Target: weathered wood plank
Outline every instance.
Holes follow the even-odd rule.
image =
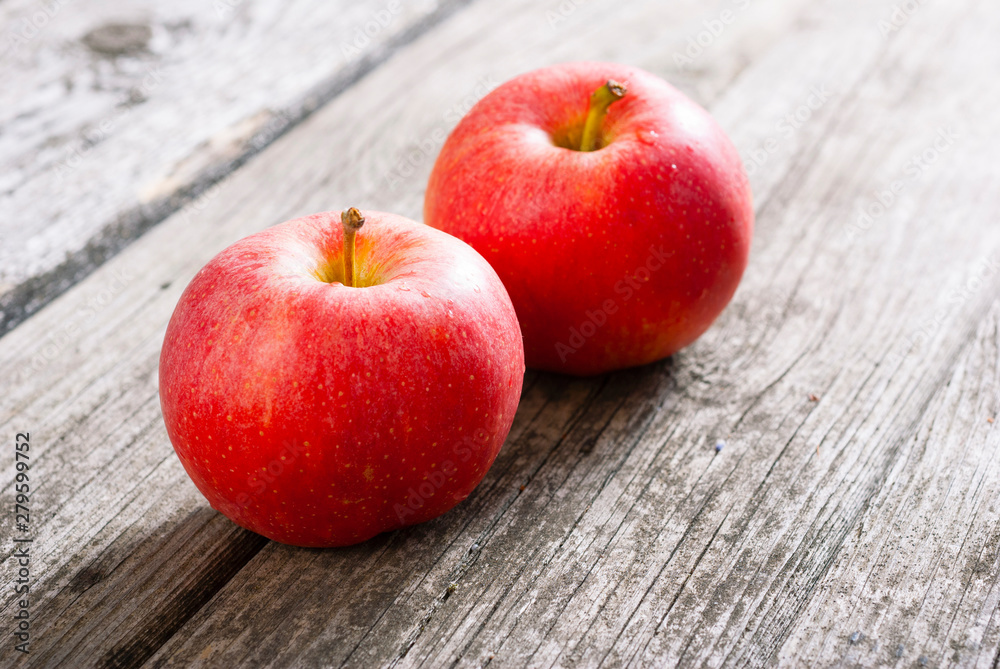
[[[788,643],[796,628],[830,630],[824,657],[840,659],[855,647],[825,618],[808,627],[824,608],[822,579],[833,579],[836,558],[871,549],[848,541],[896,470],[921,462],[906,445],[961,359],[997,284],[995,276],[954,305],[948,289],[966,281],[986,252],[999,247],[996,169],[987,158],[996,151],[995,90],[968,71],[969,52],[986,64],[996,59],[991,23],[966,21],[970,6],[928,9],[884,48],[874,27],[878,12],[840,4],[841,17],[822,6],[799,14],[796,29],[717,80],[707,100],[746,154],[765,146],[778,118],[802,105],[810,87],[836,79],[835,96],[772,152],[753,178],[760,220],[751,269],[733,307],[703,340],[668,363],[594,380],[531,377],[508,447],[470,501],[437,521],[345,551],[305,551],[269,544],[153,657],[153,664],[440,664],[461,657],[462,663],[543,664],[697,661],[760,664],[779,658],[802,665],[815,650]],[[145,617],[122,635],[109,631],[137,606],[119,593],[134,586],[150,607],[186,576],[210,572],[213,556],[181,555],[152,566],[133,546],[175,546],[191,534],[216,556],[241,540],[213,529],[198,535],[201,501],[169,451],[155,407],[155,358],[165,321],[183,285],[212,253],[240,235],[298,213],[363,201],[416,215],[429,158],[404,171],[399,162],[448,123],[439,110],[460,108],[477,87],[548,59],[581,58],[601,30],[646,30],[673,17],[671,7],[623,16],[611,3],[580,5],[565,39],[552,37],[537,6],[511,3],[508,17],[477,47],[465,36],[495,15],[495,6],[472,6],[440,27],[282,139],[194,208],[175,216],[0,341],[0,375],[19,380],[0,406],[0,421],[10,432],[26,422],[39,449],[40,571],[39,640],[63,662],[135,646],[145,653],[160,640],[145,636]],[[921,178],[910,181],[896,204],[860,235],[846,234],[874,187],[896,178],[909,156],[933,143],[936,126],[958,118],[965,136]],[[996,620],[982,616],[995,589],[969,589],[956,628],[981,626],[979,659],[997,647]],[[671,78],[672,54],[686,37],[680,33],[632,61]],[[948,317],[914,352],[906,346],[940,308]],[[931,648],[953,639],[925,624],[913,637]],[[956,50],[955,58],[928,60],[927,42]],[[190,586],[172,596],[181,624]],[[729,62],[737,43],[716,42],[720,62]],[[600,56],[633,60],[626,42]],[[996,583],[998,568],[985,561],[980,582]],[[900,606],[895,624],[913,624],[915,615]],[[719,436],[730,441],[718,456],[710,446]],[[71,591],[93,582],[77,606]],[[254,551],[223,562],[238,565]],[[327,163],[303,159],[327,153]],[[832,614],[836,626],[854,621]]]
[[[462,4],[464,0],[293,2],[222,0],[214,2],[113,2],[88,0],[42,3],[19,0],[0,6],[0,173],[0,334],[7,331],[194,196],[208,188],[411,39]]]
[[[874,495],[829,571],[817,585],[817,594],[796,622],[784,652],[790,656],[814,658],[817,664],[827,664],[839,658],[830,651],[844,649],[845,636],[850,647],[845,656],[847,663],[864,666],[923,665],[995,666],[1000,640],[1000,563],[1000,439],[993,419],[1000,413],[998,326],[1000,302],[996,302],[945,386],[938,392],[913,436],[900,445],[900,455],[879,491]],[[923,645],[908,643],[910,639],[928,641]]]
[[[728,663],[759,665],[782,659],[792,665],[809,664],[814,655],[785,655],[782,649],[804,606],[824,607],[817,585],[863,519],[893,469],[907,465],[904,447],[967,345],[999,282],[993,272],[985,285],[954,305],[950,290],[967,281],[985,252],[1000,244],[993,222],[1000,206],[992,193],[999,179],[983,140],[997,130],[988,110],[998,92],[991,88],[982,104],[975,103],[979,81],[961,75],[970,52],[983,54],[991,28],[969,21],[970,6],[929,12],[884,52],[872,13],[810,30],[782,44],[713,107],[728,122],[751,115],[758,98],[748,92],[776,78],[792,58],[840,79],[841,96],[791,139],[786,161],[777,150],[754,184],[762,202],[756,259],[735,306],[704,340],[665,367],[614,376],[587,411],[595,420],[555,439],[524,468],[531,481],[486,536],[468,536],[481,547],[449,596],[456,563],[446,561],[425,577],[427,587],[368,615],[377,619],[358,646],[334,621],[303,650],[304,635],[285,654],[256,653],[247,634],[215,643],[235,613],[255,611],[276,598],[250,595],[280,567],[269,545],[255,559],[256,573],[242,573],[153,659],[179,665],[205,651],[215,662],[336,663],[350,647],[347,663],[423,665],[499,663],[503,665]],[[977,141],[949,147],[932,174],[908,183],[900,202],[869,229],[854,229],[858,207],[868,204],[872,184],[891,183],[911,155],[933,144],[939,123],[960,123]],[[323,617],[353,602],[348,594],[329,601],[330,578],[319,596],[298,604],[299,618]],[[915,333],[942,309],[948,323],[910,352]],[[823,659],[830,663],[850,655],[852,630],[835,637]],[[257,624],[284,639],[301,628],[276,616]],[[938,643],[934,629],[903,638],[911,649]],[[972,105],[960,117],[945,92]],[[1000,564],[984,564],[984,579],[996,582]],[[927,59],[926,43],[955,57]],[[720,436],[730,443],[717,457],[709,446]],[[877,134],[895,127],[885,145],[871,146]],[[988,611],[990,598],[979,598],[969,608]],[[965,165],[983,165],[970,178]],[[510,450],[529,449],[515,438]]]
[[[59,639],[59,644],[45,644],[32,654],[32,664],[38,666],[78,665],[84,660],[103,667],[132,667],[141,665],[197,610],[224,584],[229,581],[266,542],[264,538],[237,527],[210,509],[201,507],[136,544],[125,543],[128,533],[118,538],[97,562],[73,573],[68,585],[46,604],[39,619],[44,627],[44,634]],[[177,560],[178,554],[199,554],[200,560]],[[119,572],[130,574],[127,580],[114,577]],[[119,559],[123,562],[108,564],[107,558]],[[115,631],[109,640],[109,630]]]
[[[37,539],[42,549],[35,564],[42,581],[35,586],[41,609],[34,625],[37,636],[47,642],[51,658],[89,657],[101,643],[104,650],[127,647],[142,631],[124,630],[114,634],[80,636],[80,631],[119,614],[115,593],[136,588],[151,608],[169,586],[171,571],[150,572],[129,558],[131,547],[140,541],[158,545],[154,529],[172,526],[203,503],[184,478],[161,434],[155,406],[155,360],[162,329],[180,290],[201,263],[234,238],[302,211],[274,194],[266,206],[246,203],[255,213],[250,217],[212,190],[180,215],[173,228],[153,235],[25,325],[3,339],[4,375],[18,379],[15,388],[5,398],[4,414],[30,425],[41,445],[40,475],[45,482],[35,498],[46,520]],[[421,144],[407,124],[419,120],[419,136],[432,136],[455,115],[442,116],[441,100],[448,101],[448,111],[460,114],[471,95],[480,95],[491,82],[471,67],[466,87],[422,98],[423,113],[401,104],[390,105],[386,123],[400,129],[374,152],[366,146],[373,136],[386,135],[384,128],[363,125],[373,116],[360,114],[332,137],[352,138],[354,150],[328,172],[347,175],[362,156],[376,155],[386,167],[367,183],[374,196],[391,180],[401,176],[407,185],[389,197],[408,197],[413,215],[419,215],[419,193],[430,165],[425,156],[417,174],[400,165],[405,148]],[[173,557],[172,573],[203,571],[208,563],[201,552]],[[313,197],[312,209],[329,206],[326,193],[306,179],[299,196]],[[92,583],[89,599],[75,600],[73,594],[80,579]],[[273,167],[264,167],[265,174],[246,177],[257,184],[271,180]],[[91,563],[126,565],[114,570],[93,571]],[[357,190],[357,181],[350,177],[339,187],[345,193]],[[548,422],[580,403],[574,402],[545,416]],[[331,130],[344,121],[335,113],[329,114]],[[188,230],[189,242],[177,239],[177,229]],[[384,97],[405,100],[405,95],[391,90]],[[301,144],[287,155],[297,164]],[[184,619],[181,614],[164,625],[167,630]],[[400,79],[403,91],[415,84]],[[149,495],[150,489],[173,494]],[[313,146],[311,134],[301,142]],[[372,106],[386,106],[380,98]]]
[[[38,528],[35,595],[39,603],[34,627],[43,657],[65,660],[134,647],[149,619],[140,616],[131,627],[87,636],[87,631],[117,626],[121,610],[135,611],[120,594],[133,592],[151,610],[159,606],[174,574],[203,573],[214,566],[213,557],[224,553],[230,537],[217,538],[223,547],[203,543],[204,550],[172,556],[158,572],[145,570],[142,562],[128,559],[135,544],[159,545],[161,528],[174,528],[204,503],[179,468],[162,434],[155,405],[155,363],[162,331],[177,296],[190,277],[213,253],[240,236],[298,213],[332,206],[330,197],[357,198],[419,217],[420,195],[432,157],[426,153],[413,162],[404,153],[435,137],[495,81],[479,67],[468,67],[459,78],[441,76],[417,105],[411,104],[412,92],[427,84],[418,78],[384,77],[375,87],[386,86],[378,95],[351,93],[361,100],[367,99],[372,113],[358,113],[355,99],[325,113],[322,126],[293,131],[302,137],[272,163],[256,162],[259,169],[211,191],[101,270],[2,340],[2,374],[17,381],[3,401],[4,426],[27,425],[34,433],[41,485],[34,499],[44,521]],[[556,386],[547,394],[563,399],[547,413],[540,428],[550,441],[587,394],[579,388],[568,396]],[[318,137],[327,137],[328,155],[348,147],[337,162],[302,162],[303,146],[315,151]],[[552,38],[548,25],[537,23],[536,7],[521,6],[522,23],[534,24],[538,43]],[[261,191],[260,184],[274,182],[274,173],[287,175],[279,192]],[[184,620],[186,604],[171,621],[154,621],[169,630]],[[91,583],[86,598],[74,598],[79,581]],[[258,197],[220,196],[226,189],[256,193]],[[623,25],[635,27],[644,22],[642,14],[632,14]],[[504,77],[523,65],[523,59],[505,64]],[[189,602],[197,593],[183,590],[173,601]],[[722,87],[730,77],[721,67],[714,79]],[[93,570],[94,564],[121,565],[115,570]],[[223,572],[243,558],[221,564]],[[433,61],[433,53],[426,45],[422,52]],[[439,61],[437,72],[453,68]],[[525,408],[540,400],[526,397]]]

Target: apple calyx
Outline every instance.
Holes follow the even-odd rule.
[[[584,152],[594,151],[600,148],[599,143],[601,137],[600,128],[611,104],[624,97],[628,91],[625,84],[609,79],[606,83],[596,90],[591,96],[587,115],[579,149]]]
[[[352,207],[342,212],[341,218],[344,234],[344,251],[343,255],[344,273],[344,285],[351,287],[356,286],[355,267],[355,244],[356,232],[363,226],[365,219],[357,208]]]

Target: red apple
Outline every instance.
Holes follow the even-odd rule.
[[[350,211],[328,212],[293,220],[245,238],[220,253],[197,274],[183,294],[168,325],[160,359],[160,399],[168,435],[184,468],[212,506],[240,525],[279,542],[303,546],[336,546],[357,543],[382,532],[437,517],[468,496],[493,462],[511,427],[524,373],[523,348],[515,313],[503,285],[488,264],[470,246],[447,234],[392,214]]]
[[[662,80],[637,68],[605,63],[573,63],[532,71],[500,86],[475,105],[449,136],[430,175],[425,202],[425,223],[465,239],[489,261],[504,282],[520,320],[528,366],[580,375],[644,364],[670,355],[691,343],[706,330],[733,296],[747,263],[753,224],[751,193],[739,155],[729,139],[706,111]]]

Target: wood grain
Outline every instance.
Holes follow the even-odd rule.
[[[997,371],[999,302],[994,303],[944,386],[934,396],[916,430],[899,446],[900,452],[879,490],[870,500],[827,574],[816,584],[816,594],[792,626],[784,653],[791,657],[815,658],[818,663],[832,663],[846,646],[845,663],[872,666],[924,664],[930,666],[995,666],[1000,640],[1000,584],[998,580],[1000,536],[1000,457],[997,428],[989,421],[1000,413]]]
[[[1000,63],[996,23],[983,1],[923,7],[885,40],[877,27],[892,5],[754,3],[709,47],[697,76],[673,58],[717,8],[582,3],[554,24],[541,6],[523,2],[473,4],[436,26],[248,162],[199,203],[174,215],[0,340],[0,376],[17,380],[0,402],[0,422],[8,432],[30,428],[37,448],[37,634],[39,661],[164,666],[573,666],[912,665],[992,666],[1000,648],[996,438],[985,419],[997,412],[997,330],[1000,257],[997,85],[981,73]],[[748,160],[764,155],[752,176],[758,219],[752,263],[734,302],[702,340],[665,363],[582,381],[529,372],[511,438],[470,500],[438,520],[340,552],[260,544],[211,512],[185,477],[165,438],[156,405],[155,368],[163,328],[181,289],[210,255],[244,234],[300,213],[361,203],[419,217],[422,189],[440,133],[477,92],[530,66],[590,56],[632,62],[678,82],[712,109]],[[788,134],[780,122],[826,85],[830,95]],[[867,224],[858,218],[895,180],[904,183],[893,203]],[[933,148],[945,146],[915,177],[907,172],[911,158]],[[740,25],[780,25],[762,36]],[[4,451],[0,461],[9,480],[13,458]],[[10,560],[3,560],[3,583],[11,581]]]
[[[9,330],[185,203],[199,195],[402,46],[462,4],[463,0],[292,2],[230,0],[173,2],[84,0],[43,2],[17,0],[0,4],[0,77],[5,84],[0,92],[0,306],[0,334]]]

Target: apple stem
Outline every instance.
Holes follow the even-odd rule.
[[[356,286],[355,269],[355,244],[356,232],[363,226],[365,219],[357,208],[352,207],[342,212],[341,218],[344,234],[344,285],[351,287]]]
[[[611,104],[624,97],[627,92],[626,85],[610,79],[591,95],[588,112],[581,140],[580,151],[589,152],[599,148],[600,132],[601,126]]]

